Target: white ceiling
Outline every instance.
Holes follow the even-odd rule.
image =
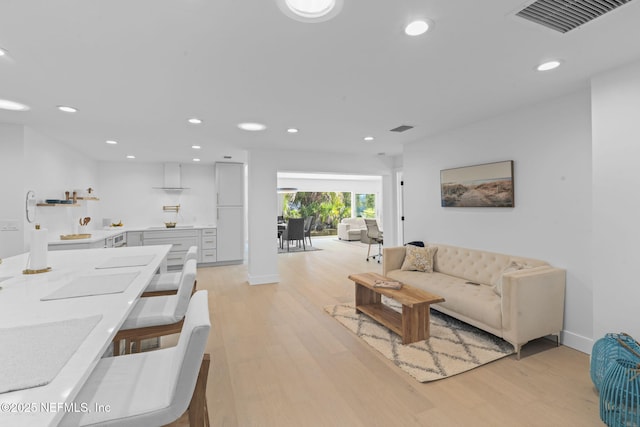
[[[10,52],[0,60],[0,97],[31,105],[30,112],[0,112],[0,122],[25,124],[45,135],[71,145],[94,158],[124,162],[125,154],[135,154],[138,161],[190,161],[194,156],[211,163],[226,155],[239,159],[251,147],[321,151],[400,154],[402,144],[501,113],[521,105],[538,102],[587,87],[590,76],[640,58],[640,0],[632,2],[567,34],[560,34],[512,16],[527,3],[520,0],[346,0],[342,12],[331,21],[307,25],[285,17],[274,0],[3,0],[0,4],[0,46]],[[436,25],[425,36],[410,38],[402,33],[406,22],[417,17],[429,17]],[[537,63],[549,58],[563,58],[563,67],[544,74],[533,70]],[[249,133],[235,127],[241,121],[261,121],[269,127],[265,132]],[[403,134],[392,133],[388,130],[404,123],[416,127]],[[59,104],[77,107],[80,112],[68,115],[55,109]],[[194,116],[204,120],[204,125],[192,126],[185,121]],[[298,134],[285,133],[288,126],[301,129]],[[116,147],[105,144],[106,138],[120,141]],[[194,143],[204,147],[197,154],[190,148]],[[374,135],[375,142],[363,142],[366,135]]]

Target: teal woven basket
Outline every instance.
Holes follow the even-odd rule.
[[[626,359],[636,363],[640,363],[640,344],[629,335],[625,333],[608,333],[602,338],[596,341],[592,349],[590,367],[590,373],[592,381],[598,391],[600,391],[602,382],[606,373],[608,367],[618,359]]]
[[[609,427],[640,427],[640,364],[624,359],[619,359],[612,363],[608,368],[601,386],[600,395],[600,418]]]

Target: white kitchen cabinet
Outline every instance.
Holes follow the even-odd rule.
[[[79,238],[79,242],[75,243],[66,243],[62,244],[50,243],[48,245],[48,250],[51,251],[64,250],[81,249],[85,249],[102,248],[106,247],[106,239],[102,239],[95,241],[87,241],[83,242]]]
[[[201,242],[199,250],[199,261],[202,263],[213,263],[217,261],[217,230],[214,228],[205,228],[201,230]]]
[[[218,207],[217,226],[217,262],[241,261],[244,257],[244,209],[241,205],[240,207]]]
[[[244,206],[245,168],[243,163],[216,163],[217,215],[217,241],[216,252],[217,262],[241,262],[244,258]]]
[[[199,238],[199,230],[185,230],[181,229],[177,230],[168,229],[164,230],[143,231],[143,246],[172,244],[172,247],[167,256],[167,267],[183,267],[184,261],[188,249],[192,246],[199,246],[198,236]]]
[[[142,240],[143,232],[141,231],[128,231],[126,234],[126,240],[127,246],[142,246],[143,244]]]
[[[217,197],[217,206],[244,206],[244,164],[240,163],[215,163],[215,173]]]

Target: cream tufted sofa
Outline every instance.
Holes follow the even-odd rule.
[[[366,226],[364,218],[358,217],[356,218],[343,218],[338,225],[338,239],[343,240],[352,241],[361,239],[361,230],[366,230]]]
[[[562,269],[552,267],[544,261],[440,244],[428,244],[438,248],[434,258],[434,273],[401,270],[405,255],[405,247],[384,248],[383,259],[383,275],[444,297],[445,302],[431,306],[435,309],[504,339],[514,346],[519,359],[521,347],[529,341],[548,335],[559,335],[563,325],[565,284],[566,272]],[[526,264],[527,268],[515,271],[503,272],[513,261]],[[501,281],[501,295],[494,285]],[[474,285],[466,282],[479,283]]]

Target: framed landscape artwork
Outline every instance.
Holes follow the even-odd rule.
[[[513,161],[498,162],[450,169],[441,170],[440,174],[441,186],[441,207],[514,207],[513,165]]]

